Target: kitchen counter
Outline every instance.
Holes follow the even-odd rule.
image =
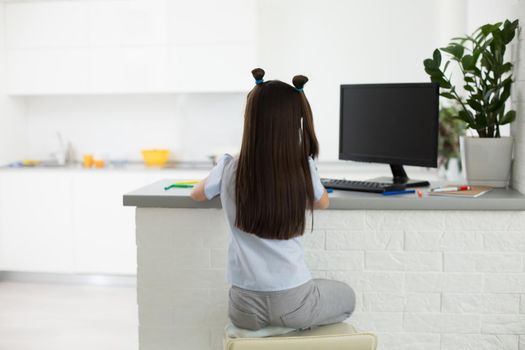
[[[8,165],[0,166],[0,170],[4,171],[29,170],[51,170],[80,171],[162,171],[185,170],[209,171],[212,167],[212,163],[209,161],[191,161],[171,162],[163,167],[157,167],[147,166],[141,161],[130,161],[123,164],[112,164],[110,163],[106,166],[102,168],[97,168],[93,167],[87,168],[83,167],[81,163],[75,163],[63,165],[47,165],[25,166],[10,166]]]
[[[495,189],[477,198],[454,198],[439,196],[431,196],[427,194],[429,188],[424,188],[425,195],[421,198],[414,194],[390,196],[383,196],[379,194],[349,191],[335,191],[329,194],[331,210],[525,210],[525,196],[514,189]],[[165,191],[164,188],[177,180],[164,179],[124,195],[123,202],[125,206],[169,208],[221,208],[220,202],[218,197],[206,202],[195,202],[189,196],[191,189],[175,188]],[[434,182],[432,186],[443,185]]]
[[[439,349],[443,338],[455,347],[466,340],[471,344],[504,343],[514,349],[525,328],[525,316],[518,296],[525,288],[525,196],[513,190],[496,189],[478,198],[418,197],[414,195],[386,197],[376,194],[340,191],[331,192],[330,210],[314,210],[313,223],[308,213],[305,233],[300,239],[305,249],[305,259],[313,277],[341,280],[353,287],[356,293],[356,309],[347,321],[360,330],[377,334],[381,349],[407,348]],[[227,315],[229,286],[226,280],[226,270],[229,230],[218,198],[204,202],[193,202],[189,197],[190,189],[162,189],[174,179],[164,179],[124,195],[124,205],[135,207],[135,238],[136,244],[140,350],[167,349],[221,350],[225,326],[229,321]]]

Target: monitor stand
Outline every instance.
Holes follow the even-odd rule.
[[[397,185],[403,185],[406,187],[425,187],[430,186],[430,182],[423,180],[409,179],[402,165],[398,165],[390,164],[391,172],[392,170],[393,177],[380,177],[369,180],[369,181],[376,182],[389,183]]]

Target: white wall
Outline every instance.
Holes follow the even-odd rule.
[[[467,29],[469,34],[482,25],[488,23],[493,23],[503,21],[506,19],[515,19],[519,17],[519,14],[515,10],[514,6],[523,0],[498,0],[497,2],[493,0],[467,0]]]
[[[24,119],[23,112],[23,104],[18,100],[6,96],[5,92],[6,88],[5,84],[6,78],[6,71],[0,68],[0,165],[22,156],[25,151],[25,144],[23,141]],[[0,5],[0,67],[4,67],[5,61],[5,52],[4,29],[5,18],[4,7]]]
[[[509,49],[509,59],[514,63],[514,78],[515,82],[512,88],[511,102],[508,107],[517,110],[517,119],[510,127],[510,134],[515,138],[513,172],[512,181],[513,187],[519,190],[520,192],[525,193],[525,62],[525,36],[522,32],[520,37],[514,40]],[[494,1],[488,0],[467,0],[467,29],[469,33],[486,23],[495,23],[507,19],[512,20],[519,19],[521,28],[525,26],[525,0],[502,0],[498,2],[496,6]],[[508,135],[509,130],[509,126],[505,126],[505,131]]]
[[[240,143],[240,136],[242,132],[242,108],[245,98],[243,94],[230,94],[135,95],[81,96],[53,96],[25,98],[27,125],[25,136],[28,147],[26,157],[44,158],[58,148],[57,131],[61,133],[64,139],[71,141],[78,157],[85,153],[93,153],[98,157],[117,159],[141,159],[140,150],[144,148],[167,148],[172,151],[175,159],[182,160],[205,160],[210,153],[237,147]]]
[[[517,112],[517,119],[512,126],[512,134],[515,139],[515,157],[513,169],[513,186],[521,192],[525,194],[525,34],[522,29],[519,41],[515,42],[513,56],[515,67],[515,81],[512,94],[512,104]],[[515,15],[519,18],[521,26],[525,28],[525,0],[520,0],[513,8]]]

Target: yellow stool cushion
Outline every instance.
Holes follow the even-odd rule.
[[[318,350],[322,349],[337,350],[375,350],[377,346],[377,339],[376,335],[366,332],[357,332],[355,328],[351,325],[346,323],[339,323],[331,325],[323,326],[310,330],[293,332],[278,336],[261,338],[231,338],[226,336],[224,340],[224,350]]]

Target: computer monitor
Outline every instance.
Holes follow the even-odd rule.
[[[340,94],[340,122],[339,159],[390,164],[393,177],[372,179],[378,182],[402,184],[408,187],[429,186],[428,181],[409,179],[402,165],[411,165],[437,168],[438,126],[439,100],[439,86],[435,83],[400,83],[398,84],[359,84],[341,85]]]

